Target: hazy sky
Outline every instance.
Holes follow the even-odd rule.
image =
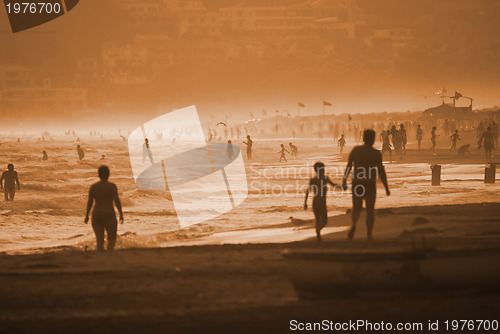
[[[250,112],[259,115],[264,108],[271,115],[275,109],[287,109],[295,116],[299,100],[307,105],[302,114],[321,114],[322,101],[327,100],[334,105],[327,112],[342,113],[419,110],[439,104],[442,100],[435,94],[444,84],[450,95],[456,90],[475,99],[474,106],[487,107],[500,104],[500,66],[497,58],[500,53],[500,1],[488,0],[417,0],[360,0],[349,2],[350,7],[358,9],[353,15],[350,11],[343,19],[356,23],[356,40],[335,37],[327,31],[313,31],[310,35],[300,39],[286,38],[270,41],[257,34],[248,33],[241,35],[225,30],[211,42],[212,48],[205,54],[195,54],[191,51],[176,51],[177,60],[172,66],[157,74],[154,80],[141,87],[115,87],[98,90],[99,100],[90,109],[104,110],[101,114],[135,115],[130,117],[147,118],[158,113],[159,105],[166,110],[195,104],[203,115],[230,115],[235,118],[247,118]],[[140,26],[132,24],[132,17],[112,0],[83,0],[69,13],[47,24],[16,34],[11,34],[4,8],[0,9],[0,64],[20,64],[36,67],[43,66],[55,73],[53,83],[60,86],[74,86],[73,82],[64,77],[73,73],[77,59],[101,58],[102,46],[112,41],[119,45],[131,44],[136,33],[145,33]],[[411,31],[412,39],[398,56],[386,56],[382,51],[367,47],[367,42],[380,29],[401,29]],[[185,35],[169,31],[173,47],[210,39],[210,35]],[[234,57],[217,56],[232,45],[241,51]],[[209,7],[214,13],[219,7],[240,3],[226,0],[212,3]],[[246,52],[251,47],[263,47],[264,55],[258,57]],[[460,100],[459,105],[468,105],[468,100]]]

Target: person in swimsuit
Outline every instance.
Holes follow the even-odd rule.
[[[0,179],[0,189],[4,188],[5,201],[13,201],[15,196],[16,188],[15,186],[17,185],[18,190],[20,190],[20,185],[18,177],[18,173],[14,169],[14,164],[8,164],[8,170],[4,171]]]
[[[423,131],[420,124],[419,123],[416,132],[416,137],[418,144],[418,148],[420,151],[421,147],[421,143],[423,138]]]
[[[79,160],[83,160],[85,155],[85,153],[83,149],[82,149],[80,145],[77,145],[77,151],[79,158]]]
[[[461,146],[457,151],[458,155],[462,157],[466,154],[470,153],[469,150],[471,145],[469,144],[468,144]]]
[[[437,128],[435,126],[432,128],[431,135],[431,139],[432,147],[430,149],[431,152],[435,154],[436,152],[436,148],[437,142],[436,140],[438,135],[436,133]]]
[[[296,145],[292,144],[292,142],[289,143],[289,144],[291,155],[292,157],[296,157],[298,153],[298,149]]]
[[[390,194],[385,169],[382,162],[382,153],[373,147],[375,139],[375,131],[371,130],[365,130],[363,136],[364,145],[354,147],[350,154],[347,166],[344,174],[343,183],[344,190],[347,186],[347,180],[352,168],[352,199],[353,203],[352,218],[352,226],[347,238],[352,240],[354,236],[357,222],[361,213],[363,201],[365,201],[367,214],[366,218],[367,230],[367,239],[372,240],[372,233],[375,217],[374,218],[376,194],[376,185],[377,177],[379,174],[385,188],[388,197]]]
[[[289,154],[291,153],[285,149],[284,144],[281,144],[280,149],[281,150],[276,153],[280,154],[280,161],[281,163],[283,159],[286,163],[287,161],[287,160],[285,156],[285,152]]]
[[[143,164],[145,161],[147,157],[150,161],[150,163],[153,163],[153,159],[152,155],[148,138],[146,138],[142,148],[143,154]]]
[[[316,176],[310,179],[309,185],[307,189],[305,197],[304,210],[307,210],[307,202],[309,194],[312,188],[314,191],[313,206],[313,210],[316,222],[316,229],[317,241],[322,241],[320,233],[322,228],[326,226],[328,217],[327,210],[326,200],[327,190],[328,183],[334,187],[341,187],[341,186],[332,182],[325,174],[325,166],[322,162],[318,162],[314,164],[314,169],[316,173]]]
[[[391,133],[390,130],[386,130],[388,131],[382,131],[381,136],[380,136],[382,140],[383,144],[382,145],[382,150],[381,152],[382,156],[383,156],[385,152],[389,152],[389,155],[390,163],[392,163],[392,150],[390,141],[390,137]]]
[[[233,147],[231,141],[232,140],[228,140],[226,152],[226,157],[227,155],[228,160],[232,160],[233,158],[234,152]]]
[[[450,151],[455,150],[456,152],[456,148],[458,140],[462,140],[461,139],[459,135],[459,131],[458,130],[454,130],[456,131],[450,136],[450,140],[452,141],[452,145],[450,149]]]
[[[253,141],[250,137],[250,135],[247,135],[247,142],[244,141],[243,143],[247,146],[247,159],[251,160],[252,158],[252,149]]]
[[[120,223],[123,224],[123,215],[121,203],[118,194],[117,186],[113,183],[107,181],[111,172],[107,166],[101,166],[98,170],[100,181],[94,184],[90,187],[89,192],[86,215],[84,222],[87,224],[89,220],[89,215],[95,201],[95,204],[92,213],[92,227],[96,236],[97,250],[102,252],[104,249],[104,233],[106,230],[108,243],[107,246],[107,250],[113,250],[116,242],[117,232],[117,222],[116,215],[113,204],[116,205],[120,215]]]
[[[343,149],[346,143],[345,137],[343,133],[340,138],[338,140],[338,145],[340,148],[340,154],[344,153],[343,152]]]
[[[492,152],[495,148],[495,144],[494,135],[490,126],[488,126],[486,131],[484,132],[483,133],[478,142],[479,147],[484,146],[485,154],[487,163],[492,163]]]

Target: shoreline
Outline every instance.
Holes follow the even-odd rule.
[[[288,244],[296,242],[315,241],[314,218],[303,220],[304,225],[297,228],[289,222],[257,227],[230,230],[211,233],[200,234],[189,237],[189,232],[183,229],[169,232],[159,233],[166,235],[178,235],[185,232],[186,236],[175,240],[165,241],[156,246],[150,247],[144,246],[120,247],[121,239],[130,237],[130,232],[118,233],[117,250],[152,249],[160,249],[180,247],[228,245],[281,244]],[[434,205],[395,207],[376,209],[376,218],[374,230],[374,238],[384,240],[395,239],[407,230],[408,236],[418,237],[421,233],[411,226],[417,217],[428,215],[443,215],[445,211],[447,215],[456,216],[457,212],[466,213],[468,209],[472,210],[488,207],[488,211],[500,210],[500,204],[493,202],[482,202],[484,203],[462,204]],[[86,244],[49,246],[41,248],[17,249],[0,252],[0,256],[19,256],[23,255],[94,251],[95,244],[93,240],[90,247]],[[351,224],[350,209],[345,213],[328,217],[328,225],[321,231],[325,242],[345,239]],[[425,224],[428,238],[441,233],[440,228],[450,228],[449,224],[440,223],[435,220]],[[365,223],[365,210],[363,209],[358,224],[355,239],[363,239],[366,232]],[[146,239],[155,238],[156,234],[151,235],[131,236]],[[497,218],[491,218],[500,220],[500,213]],[[338,213],[341,208],[336,207]],[[494,236],[496,231],[491,232]]]

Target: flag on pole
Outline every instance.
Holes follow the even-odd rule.
[[[323,102],[323,106],[332,106],[332,104],[330,102],[324,101]]]
[[[300,107],[304,108],[305,106],[306,105],[300,102],[298,102],[298,107]]]
[[[455,94],[454,99],[458,99],[463,96],[463,95],[456,91],[455,90]]]

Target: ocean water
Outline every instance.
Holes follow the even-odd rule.
[[[293,141],[299,148],[299,156],[292,158],[286,163],[280,163],[278,152],[280,142],[287,143],[289,139],[258,140],[254,142],[254,159],[246,162],[246,166],[249,195],[243,203],[231,211],[202,223],[185,228],[179,227],[174,206],[164,191],[148,191],[137,188],[134,181],[129,160],[127,145],[116,135],[109,135],[103,139],[92,137],[81,137],[82,141],[78,143],[69,136],[54,136],[53,140],[41,141],[34,137],[24,136],[18,144],[16,136],[1,136],[0,167],[5,170],[8,163],[13,163],[19,174],[21,188],[13,202],[0,201],[0,252],[17,253],[40,252],[57,249],[82,249],[95,247],[94,237],[90,224],[84,224],[84,220],[88,189],[91,184],[98,181],[97,168],[103,163],[111,168],[110,181],[118,185],[126,222],[119,226],[117,248],[166,246],[216,233],[282,224],[291,216],[302,219],[313,219],[312,211],[303,211],[303,199],[308,180],[313,174],[312,165],[317,161],[323,161],[327,167],[327,173],[334,182],[340,183],[347,156],[338,154],[338,146],[329,140],[304,139]],[[484,167],[479,155],[465,164],[455,162],[448,157],[442,165],[442,186],[434,187],[430,185],[431,171],[427,162],[386,164],[392,196],[387,197],[380,184],[377,199],[377,208],[405,206],[489,202],[500,202],[500,186],[496,184],[484,184]],[[350,193],[333,189],[328,195],[329,215],[342,214],[351,204]],[[79,143],[86,152],[85,159],[79,162],[76,148]],[[233,139],[233,143],[245,150],[241,139]],[[42,161],[42,150],[48,151],[49,161]],[[205,187],[199,187],[200,196],[211,191]],[[425,153],[420,153],[419,160],[426,161]],[[204,215],[197,211],[192,215]],[[105,161],[99,160],[104,153]]]

